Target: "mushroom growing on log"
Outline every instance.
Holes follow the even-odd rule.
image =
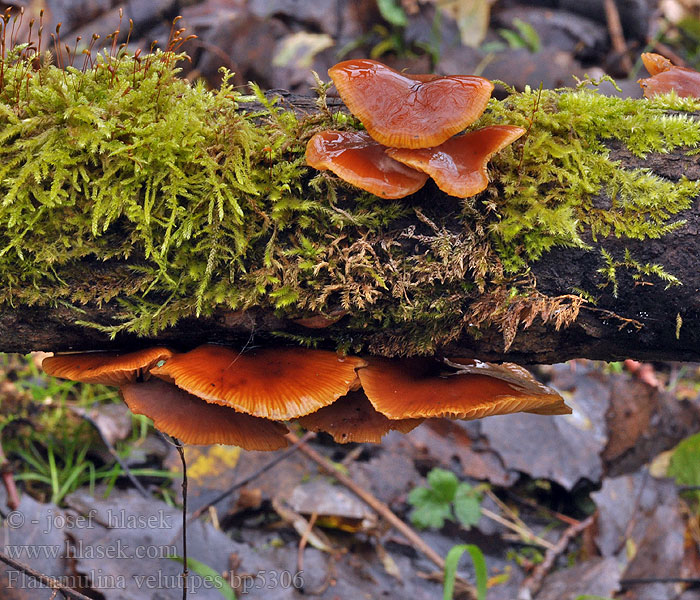
[[[174,353],[165,348],[155,347],[124,354],[118,353],[73,353],[44,358],[42,366],[48,375],[80,382],[118,386],[125,402],[134,414],[142,414],[152,419],[156,428],[189,444],[233,444],[248,450],[274,450],[284,447],[289,443],[283,436],[289,430],[281,424],[237,412],[227,408],[210,404],[166,382],[151,377],[150,369],[172,357]]]
[[[152,369],[151,373],[209,402],[224,405],[254,416],[277,420],[286,420],[306,415],[334,402],[350,390],[357,378],[356,369],[366,362],[356,357],[340,357],[334,352],[296,348],[270,348],[240,352],[222,346],[205,345],[183,354],[175,355],[161,366]]]
[[[437,147],[414,149],[390,148],[385,151],[389,156],[406,165],[430,175],[441,190],[452,196],[463,198],[473,196],[486,189],[489,181],[486,167],[489,160],[493,155],[512,143],[525,133],[525,129],[516,126],[502,125],[482,128],[451,138]]]
[[[568,414],[570,410],[555,391],[539,383],[524,369],[515,365],[493,365],[469,359],[446,359],[442,363],[430,358],[396,360],[376,358],[340,357],[331,352],[293,348],[272,348],[242,352],[208,343],[182,355],[158,348],[121,355],[94,353],[60,355],[44,359],[45,372],[64,378],[119,385],[124,400],[132,412],[150,417],[157,428],[190,444],[234,444],[250,450],[273,450],[286,446],[286,427],[277,421],[295,419],[306,429],[328,432],[338,442],[378,442],[390,429],[407,433],[430,417],[469,419],[521,411],[550,415]]]
[[[372,137],[385,146],[401,148],[420,148],[437,146],[475,121],[484,111],[493,90],[493,85],[489,80],[474,76],[462,76],[428,77],[426,81],[419,81],[412,76],[406,76],[377,61],[365,59],[356,59],[338,63],[329,70],[329,74],[343,100],[353,114],[358,117]]]
[[[673,91],[680,97],[689,97],[700,98],[700,73],[692,69],[673,65],[670,60],[660,55],[652,53],[642,53],[642,61],[652,77],[638,80],[645,97],[649,98]]]
[[[321,170],[329,169],[344,180],[353,185],[383,198],[398,199],[414,193],[423,187],[428,178],[425,173],[405,165],[386,154],[387,148],[374,140],[366,132],[347,132],[327,130],[315,134],[308,143],[306,151],[306,161],[309,166]]]

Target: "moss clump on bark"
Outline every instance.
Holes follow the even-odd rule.
[[[304,165],[305,143],[317,129],[360,127],[353,118],[326,109],[321,85],[318,113],[303,118],[266,100],[260,92],[246,98],[233,89],[226,78],[217,92],[178,78],[176,63],[182,57],[167,51],[143,57],[102,54],[86,69],[59,69],[20,46],[11,51],[1,64],[0,100],[0,303],[6,305],[65,303],[73,306],[80,321],[80,304],[114,301],[123,306],[119,321],[98,326],[113,336],[124,330],[150,337],[181,318],[260,306],[290,317],[347,310],[341,331],[331,328],[306,339],[387,354],[427,353],[469,329],[499,325],[508,344],[520,323],[538,316],[561,325],[571,322],[593,289],[553,299],[540,295],[528,275],[529,265],[553,246],[586,246],[581,235],[588,230],[599,240],[609,235],[639,239],[662,236],[683,224],[677,217],[698,193],[698,181],[667,181],[643,169],[627,169],[609,160],[605,141],[619,140],[637,155],[695,147],[700,140],[700,124],[680,111],[696,111],[700,104],[670,96],[652,101],[609,98],[589,89],[512,93],[505,101],[493,101],[476,127],[499,122],[526,126],[527,136],[492,159],[492,186],[476,199],[428,201],[434,187],[407,200],[388,202],[352,188],[327,173],[317,173]],[[648,276],[664,274],[663,265],[654,265]],[[264,109],[252,112],[253,100],[263,103]],[[602,192],[608,205],[593,202]]]

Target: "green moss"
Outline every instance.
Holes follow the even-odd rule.
[[[38,69],[21,46],[4,60],[0,96],[0,273],[4,282],[0,302],[8,305],[69,303],[80,321],[81,304],[117,301],[123,308],[120,321],[99,327],[113,335],[125,330],[151,336],[184,317],[262,306],[289,317],[347,309],[342,334],[322,333],[338,346],[392,354],[429,352],[468,329],[497,324],[507,343],[526,318],[574,320],[585,293],[550,300],[539,294],[527,274],[530,265],[554,246],[586,247],[581,236],[588,229],[598,241],[610,235],[638,239],[662,236],[683,224],[677,217],[698,193],[698,182],[665,180],[643,169],[626,169],[610,160],[606,142],[619,141],[636,155],[698,146],[700,124],[678,111],[699,110],[698,103],[669,96],[652,101],[609,98],[589,89],[512,93],[505,101],[493,101],[477,126],[499,123],[519,124],[529,130],[523,139],[495,157],[490,168],[494,184],[480,197],[458,202],[451,216],[418,204],[420,198],[389,203],[352,188],[328,173],[311,171],[304,163],[305,142],[320,128],[358,128],[355,119],[326,110],[320,85],[319,113],[303,118],[267,101],[257,89],[253,97],[242,97],[225,79],[220,90],[212,92],[177,77],[177,56],[166,52],[143,57],[101,55],[92,68],[60,70],[46,62]],[[638,265],[650,277],[666,277],[661,265]],[[603,209],[592,201],[602,191],[610,203]],[[262,111],[242,110],[254,100],[263,103]]]

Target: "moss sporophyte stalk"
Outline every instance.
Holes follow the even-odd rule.
[[[218,91],[179,78],[176,64],[184,56],[162,51],[146,56],[102,53],[87,68],[57,68],[48,56],[36,57],[24,45],[9,51],[2,63],[0,90],[0,302],[8,306],[71,304],[79,321],[81,304],[120,303],[121,319],[101,329],[113,335],[127,331],[150,337],[182,318],[261,306],[291,318],[346,310],[344,328],[362,330],[367,349],[384,354],[428,353],[470,328],[495,324],[512,336],[511,305],[528,306],[531,319],[539,315],[563,325],[573,320],[592,289],[557,298],[543,297],[528,275],[530,266],[554,246],[584,247],[584,230],[604,245],[604,237],[659,238],[683,224],[678,215],[700,191],[698,181],[668,181],[644,169],[627,169],[609,159],[608,142],[618,141],[636,156],[698,146],[700,123],[684,113],[700,109],[699,102],[668,95],[645,101],[607,97],[584,83],[576,89],[513,92],[503,101],[492,100],[474,128],[498,124],[522,126],[528,133],[490,161],[491,186],[477,197],[454,201],[455,210],[438,212],[425,194],[398,201],[382,200],[304,165],[305,143],[322,129],[359,130],[357,120],[325,107],[325,85],[318,86],[320,111],[303,117],[267,98],[256,86],[251,97],[234,90],[227,71]],[[662,265],[641,265],[631,256],[617,266],[642,269],[647,276],[672,283]],[[317,334],[329,343],[348,344],[329,328]],[[614,277],[615,261],[600,256],[600,266]],[[611,204],[601,209],[592,200],[603,191]]]

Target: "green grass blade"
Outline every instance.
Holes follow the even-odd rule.
[[[59,487],[58,471],[55,459],[53,444],[49,443],[47,447],[49,468],[50,472],[52,493],[52,503],[56,504],[58,501]]]
[[[475,600],[486,600],[488,573],[484,556],[482,552],[476,545],[470,544],[453,546],[448,553],[445,560],[443,600],[452,600],[453,596],[458,563],[463,553],[468,552],[472,559],[475,571],[477,595]]]
[[[14,475],[14,479],[17,481],[28,481],[28,480],[41,482],[49,486],[51,485],[51,479],[47,476],[41,474],[35,473],[19,473]]]
[[[72,487],[74,483],[77,479],[80,474],[87,468],[87,463],[82,463],[73,468],[61,487],[60,486],[58,497],[58,501],[62,500],[64,496],[70,492]],[[78,483],[75,488],[79,487]]]
[[[219,574],[216,570],[202,562],[192,558],[188,558],[187,563],[189,570],[197,574],[209,582],[218,590],[225,600],[236,600],[236,595],[234,590],[226,579]],[[168,557],[182,565],[184,561],[180,556]]]

